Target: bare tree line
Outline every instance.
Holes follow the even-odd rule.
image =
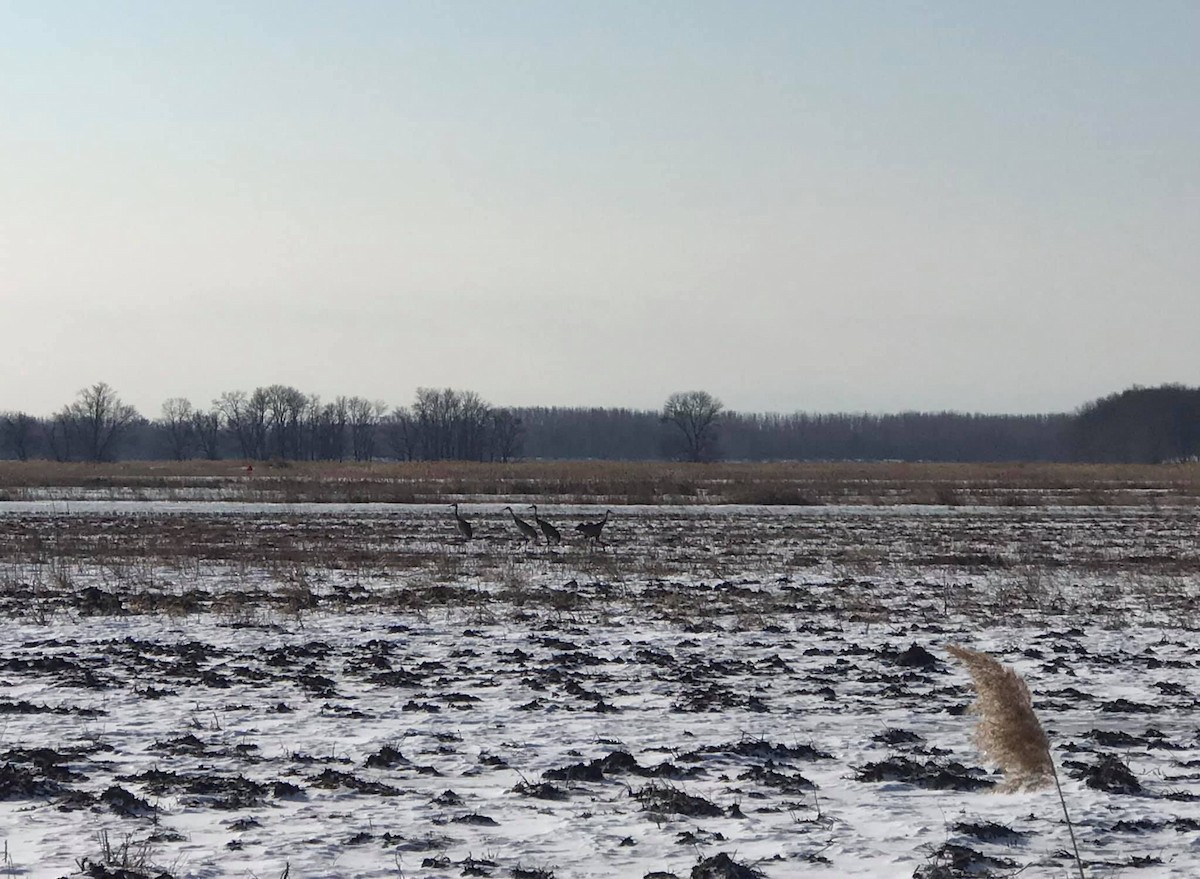
[[[330,401],[282,384],[221,393],[206,410],[179,396],[164,401],[159,418],[149,421],[122,400],[110,386],[102,382],[81,390],[75,400],[47,419],[17,412],[0,416],[0,455],[17,459],[46,458],[62,461],[108,461],[120,458],[227,459],[299,461],[304,460],[368,461],[377,459],[506,461],[520,455],[522,425],[510,411],[496,408],[471,391],[419,388],[412,406],[389,408],[385,402],[358,396],[339,396]]]
[[[445,460],[508,461],[516,458],[642,460],[748,460],[1110,461],[1153,462],[1193,458],[1200,453],[1200,390],[1177,385],[1133,389],[1088,403],[1069,415],[987,415],[951,412],[911,412],[879,415],[855,413],[740,413],[726,410],[720,400],[701,390],[671,394],[661,410],[583,407],[498,408],[471,390],[418,388],[411,405],[396,407],[360,396],[339,396],[327,401],[282,384],[222,393],[204,410],[182,396],[165,400],[158,418],[147,420],[103,382],[81,390],[75,400],[47,418],[14,411],[0,416],[0,458],[97,461],[126,459],[371,460]]]

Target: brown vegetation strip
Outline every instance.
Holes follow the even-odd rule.
[[[260,463],[250,474],[236,461],[134,462],[99,464],[0,461],[0,500],[23,500],[42,496],[47,490],[95,492],[101,496],[168,499],[211,498],[257,502],[440,502],[453,499],[625,503],[726,503],[800,505],[843,504],[975,504],[1016,506],[1141,504],[1193,505],[1200,501],[1200,464],[1127,465],[1055,464],[819,463],[799,462],[688,464],[683,463],[594,461],[497,463],[441,462],[369,463],[290,462]]]

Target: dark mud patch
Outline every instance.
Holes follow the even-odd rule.
[[[918,745],[924,743],[924,738],[915,732],[899,728],[890,728],[871,737],[871,741],[891,746],[914,744]]]
[[[784,794],[799,794],[817,789],[815,783],[798,773],[790,774],[777,771],[773,764],[768,763],[764,766],[756,766],[737,776],[738,780],[747,780],[752,781],[760,785],[772,788]]]
[[[357,777],[351,774],[327,768],[320,775],[310,778],[309,782],[312,787],[334,790],[339,789],[347,789],[358,793],[389,797],[399,796],[402,792],[397,788],[380,782],[368,781]]]
[[[72,715],[84,717],[95,717],[103,715],[103,711],[96,709],[73,707],[63,707],[59,706],[53,707],[43,704],[36,704],[23,700],[15,702],[7,700],[0,700],[0,715],[7,714],[39,714]]]
[[[988,842],[997,842],[1009,844],[1015,843],[1028,838],[1031,834],[1025,831],[1018,831],[1006,825],[988,821],[981,822],[960,822],[953,825],[954,832],[975,839]]]
[[[79,758],[80,754],[76,752],[62,753],[50,748],[28,748],[11,749],[0,756],[0,761],[7,763],[28,764],[44,777],[59,782],[82,781],[87,779],[86,775],[68,770],[65,764]]]
[[[0,801],[30,799],[60,796],[66,789],[58,782],[45,776],[39,771],[23,766],[16,766],[9,762],[0,767]]]
[[[365,764],[368,768],[379,768],[388,769],[403,765],[407,765],[411,762],[396,748],[385,745],[378,751],[368,757]]]
[[[116,776],[118,781],[140,783],[149,792],[156,795],[171,793],[186,795],[191,804],[226,810],[232,810],[255,807],[263,804],[268,792],[268,786],[239,775],[232,777],[196,774],[190,775],[155,769],[151,769],[136,775]]]
[[[548,782],[536,783],[520,782],[511,791],[520,795],[543,800],[559,801],[567,799],[567,792],[561,788]]]
[[[692,868],[689,879],[765,879],[765,874],[755,869],[736,862],[723,852],[704,860]]]
[[[177,738],[165,741],[156,741],[148,750],[175,755],[192,755],[196,756],[203,755],[207,749],[206,744],[193,734],[188,734]]]
[[[582,762],[544,772],[543,778],[554,781],[575,781],[598,782],[604,781],[608,776],[630,774],[642,777],[673,778],[675,779],[691,777],[699,772],[695,769],[684,769],[666,761],[654,767],[644,767],[629,753],[622,751],[614,751],[602,758],[595,759],[586,763]]]
[[[915,642],[903,651],[884,655],[896,665],[907,668],[914,668],[926,670],[932,670],[944,668],[944,664],[940,659]]]
[[[917,868],[912,875],[914,879],[977,879],[981,877],[1008,876],[1017,865],[1010,859],[993,857],[966,846],[947,842],[935,850],[930,856],[928,863]]]
[[[123,817],[151,817],[158,811],[148,801],[117,785],[111,785],[100,797],[100,801],[106,805],[113,812]]]
[[[1122,731],[1113,731],[1093,729],[1086,736],[1102,747],[1140,747],[1148,749],[1173,750],[1182,750],[1183,746],[1170,742],[1162,732],[1152,727],[1146,729],[1141,736]]]
[[[128,867],[110,866],[100,863],[94,862],[87,858],[83,858],[80,862],[80,874],[91,879],[175,879],[170,873],[163,871],[158,873],[146,872]]]
[[[786,745],[774,743],[763,739],[744,739],[734,743],[728,743],[705,747],[691,753],[698,755],[725,754],[749,759],[783,761],[795,760],[812,761],[833,759],[832,755],[808,744]]]
[[[726,815],[726,811],[709,800],[689,794],[671,785],[649,784],[632,794],[639,802],[643,811],[683,815],[689,817],[721,817]]]
[[[119,596],[93,586],[89,586],[77,593],[74,599],[74,605],[79,612],[84,615],[122,615],[125,611],[124,602]]]
[[[1072,778],[1083,780],[1088,787],[1112,793],[1131,795],[1141,795],[1145,793],[1144,789],[1127,765],[1114,755],[1102,753],[1094,763],[1086,764],[1076,761],[1064,761],[1064,766]]]
[[[492,827],[499,826],[499,822],[489,816],[481,814],[476,812],[456,817],[452,819],[452,823],[464,824],[467,825]]]
[[[967,767],[955,761],[943,762],[932,760],[922,762],[901,756],[894,756],[882,761],[869,763],[857,770],[854,779],[864,782],[900,782],[927,789],[972,791],[993,787],[995,782],[985,777],[983,769]]]

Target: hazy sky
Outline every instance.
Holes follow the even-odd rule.
[[[347,393],[406,405],[419,385],[473,389],[496,405],[594,405],[657,408],[671,391],[705,388],[736,410],[1059,412],[1134,383],[1200,382],[1200,3],[1185,2],[700,2],[513,0],[509,2],[0,1],[0,408],[49,414],[101,379],[152,418],[168,396],[185,396],[204,408],[223,391],[283,382],[326,398]]]

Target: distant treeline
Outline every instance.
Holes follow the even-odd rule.
[[[412,405],[396,407],[361,397],[338,397],[328,402],[283,384],[223,393],[205,410],[180,397],[166,400],[158,417],[150,420],[122,402],[112,387],[103,383],[81,390],[76,400],[46,418],[13,411],[0,415],[0,458],[74,461],[134,459],[354,460],[454,460],[573,459],[648,460],[676,458],[741,460],[1061,461],[1159,462],[1194,458],[1200,451],[1200,390],[1179,385],[1132,389],[1086,404],[1070,415],[986,415],[951,412],[882,414],[768,414],[725,411],[719,401],[702,391],[672,395],[661,411],[572,407],[503,408],[492,405],[470,390],[419,388]]]
[[[1067,446],[1075,460],[1098,462],[1151,463],[1196,459],[1200,454],[1200,388],[1190,388],[1176,383],[1152,388],[1137,387],[1099,399],[1082,407],[1068,424]]]
[[[726,412],[721,415],[717,430],[717,455],[725,460],[918,460],[960,462],[1001,461],[1068,461],[1063,434],[1071,418],[1065,415],[1010,416],[953,413],[847,414],[765,414]],[[673,456],[663,452],[673,439],[672,425],[664,425],[659,412],[618,409],[537,408],[512,410],[525,428],[524,453],[533,458],[653,459]]]

